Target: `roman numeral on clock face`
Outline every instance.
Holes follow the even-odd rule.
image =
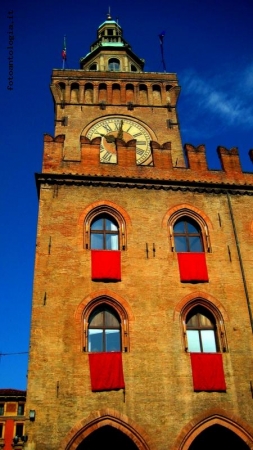
[[[113,154],[107,151],[101,155],[101,160],[104,161],[109,162],[111,159],[113,155]]]
[[[121,126],[122,126],[122,122],[120,121],[115,122],[117,121],[114,122],[115,127],[115,131],[118,130],[120,130]]]
[[[102,124],[103,128],[106,128],[104,129],[108,132],[112,131],[112,129],[108,123],[104,123]]]

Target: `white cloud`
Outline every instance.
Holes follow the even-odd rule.
[[[248,129],[253,127],[253,64],[239,74],[231,71],[227,73],[217,74],[204,78],[199,76],[195,71],[186,71],[181,78],[181,85],[183,86],[182,95],[184,102],[189,105],[193,104],[194,108],[191,107],[191,122],[198,120],[200,117],[202,123],[208,122],[210,132],[210,123],[217,123],[219,128],[226,128],[238,126]]]

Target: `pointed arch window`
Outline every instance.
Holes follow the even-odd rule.
[[[185,350],[189,352],[204,353],[227,352],[227,345],[223,318],[219,310],[213,305],[203,299],[196,299],[191,304],[186,306],[182,314],[183,331],[185,346]]]
[[[194,211],[187,208],[180,210],[178,210],[170,217],[169,222],[170,238],[172,251],[176,251],[179,268],[180,281],[188,283],[200,283],[209,281],[205,252],[210,251],[210,243],[207,225],[201,216]]]
[[[204,250],[201,229],[197,222],[191,218],[186,216],[183,216],[175,222],[173,229],[175,248],[176,252],[203,252]]]
[[[94,310],[91,314],[89,318],[88,333],[88,352],[112,352],[121,351],[121,326],[120,319],[117,313],[112,308],[105,305],[101,305]]]
[[[184,318],[183,323],[185,343],[185,350],[190,353],[190,357],[192,370],[193,386],[194,391],[226,391],[226,387],[221,350],[226,351],[226,346],[224,330],[221,315],[212,304],[210,305],[201,299],[196,299],[190,306],[186,307],[183,316]]]
[[[188,352],[217,352],[218,350],[216,331],[217,331],[215,319],[211,312],[201,306],[196,306],[189,312],[186,318],[186,330],[188,346]]]
[[[202,215],[187,207],[187,208],[178,209],[171,215],[168,222],[171,246],[172,251],[181,252],[211,252],[211,247],[208,227],[206,222]]]
[[[121,213],[117,209],[105,204],[94,208],[87,215],[84,222],[84,247],[87,249],[114,250],[126,250],[126,225],[125,220]]]
[[[126,311],[118,301],[111,298],[103,296],[94,300],[86,307],[83,317],[84,323],[84,335],[83,350],[87,352],[125,352],[129,351],[128,315]]]
[[[98,250],[119,250],[119,227],[117,222],[114,218],[107,214],[102,214],[97,216],[93,220],[91,224],[90,231],[90,247],[93,251],[95,249]]]

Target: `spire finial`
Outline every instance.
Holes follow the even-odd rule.
[[[109,8],[107,15],[107,19],[110,20],[112,19],[110,11],[110,5]]]

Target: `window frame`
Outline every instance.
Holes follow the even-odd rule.
[[[187,327],[187,317],[192,310],[196,308],[196,311],[199,308],[206,310],[208,314],[212,316],[214,320],[214,331],[216,346],[216,353],[224,353],[228,351],[227,338],[226,340],[225,326],[223,318],[221,312],[210,302],[206,300],[201,298],[197,298],[186,304],[181,313],[181,317],[183,336],[183,340],[185,352],[191,353],[188,348]],[[202,329],[208,329],[203,327]],[[202,351],[201,353],[206,353]]]
[[[217,338],[217,328],[216,321],[215,317],[211,314],[210,310],[199,305],[195,305],[187,314],[186,319],[186,335],[188,344],[189,346],[189,336],[188,332],[193,331],[197,332],[198,340],[199,347],[200,349],[199,353],[209,353],[209,351],[204,350],[205,345],[204,334],[201,332],[208,331],[212,331],[213,336],[215,345],[215,351],[210,351],[210,353],[218,353],[219,351],[219,342]],[[210,321],[210,325],[201,324],[201,318],[202,316],[207,318]],[[196,317],[196,325],[189,325],[188,322],[194,317]],[[194,314],[188,319],[191,312]],[[189,352],[197,352],[192,350]]]
[[[24,435],[24,423],[18,422],[16,422],[15,427],[15,436],[16,436],[20,438]],[[17,431],[17,430],[19,426],[22,430],[22,434],[18,434]]]
[[[126,250],[126,224],[124,219],[122,215],[115,209],[107,205],[103,205],[96,207],[89,212],[86,216],[84,222],[84,246],[87,250],[91,250],[91,225],[96,217],[104,214],[112,218],[118,225],[118,250]]]
[[[109,59],[108,60],[108,70],[112,72],[119,72],[121,68],[120,60],[117,58],[113,57]],[[117,67],[116,69],[116,65],[117,63]]]
[[[174,231],[174,226],[179,220],[184,218],[188,218],[193,221],[199,226],[201,233],[203,248],[203,252],[207,253],[211,253],[212,250],[211,247],[209,231],[206,221],[204,220],[202,216],[189,208],[183,208],[174,212],[170,217],[168,221],[169,237],[171,248],[171,252],[176,252],[175,248]]]
[[[20,402],[19,404],[18,402],[17,415],[20,416],[24,416],[25,412],[25,403]],[[20,407],[22,410],[22,411],[20,414],[19,409]]]
[[[203,238],[201,229],[198,223],[198,222],[187,216],[183,216],[179,218],[178,218],[176,222],[174,223],[173,228],[173,236],[175,247],[175,251],[178,253],[182,253],[186,252],[189,253],[193,253],[195,252],[191,250],[191,238],[196,237],[194,238],[199,238],[198,239],[201,249],[202,250],[197,252],[200,253],[204,252]],[[186,245],[187,250],[180,251],[176,250],[176,239],[177,237],[181,237],[183,238]],[[184,231],[182,232],[175,231],[175,227],[178,223],[182,223],[183,225]],[[188,226],[189,224],[194,226],[196,230],[196,232],[192,232],[190,231]]]
[[[121,327],[121,321],[115,309],[110,307],[106,303],[95,307],[91,313],[89,317],[88,326],[87,328],[88,332],[88,353],[103,352],[114,352],[112,351],[121,352],[122,350]],[[102,330],[102,350],[97,350],[89,349],[90,345],[90,330]],[[119,349],[111,350],[107,350],[107,341],[106,339],[108,330],[117,330],[119,333]],[[117,323],[117,326],[111,326],[106,324],[106,312],[113,316]],[[93,320],[98,314],[102,314],[102,324],[98,325],[92,325]]]
[[[128,315],[124,307],[116,300],[108,296],[102,296],[95,299],[88,304],[85,309],[83,313],[83,339],[82,348],[84,352],[89,353],[88,346],[88,339],[89,319],[92,313],[97,309],[104,306],[113,311],[117,314],[115,315],[119,317],[120,327],[121,352],[129,352],[129,345],[130,347],[129,339],[129,324]]]
[[[91,250],[111,250],[109,251],[119,250],[119,226],[117,221],[111,216],[107,214],[102,213],[101,215],[95,216],[91,222],[90,227],[90,246]],[[92,237],[98,235],[102,236],[102,248],[97,248],[92,246],[91,241],[92,243]],[[113,237],[117,237],[117,248],[107,248],[107,242],[109,238],[110,245],[112,241],[113,243]],[[95,220],[101,220],[102,222],[102,227],[97,229],[92,229],[93,224],[97,221]],[[108,229],[107,227],[108,221],[116,227],[116,229]]]

